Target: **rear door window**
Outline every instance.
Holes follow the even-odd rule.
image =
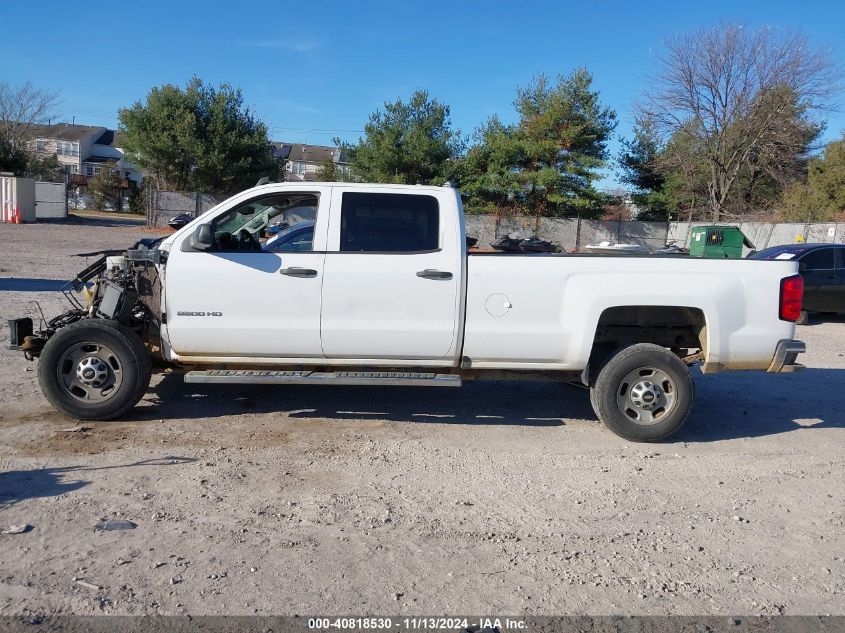
[[[822,248],[810,252],[803,256],[799,261],[805,265],[807,271],[816,270],[835,269],[835,256],[834,249],[830,248]]]
[[[340,252],[379,253],[406,253],[436,251],[439,247],[439,206],[436,198],[427,195],[345,192],[342,197]]]

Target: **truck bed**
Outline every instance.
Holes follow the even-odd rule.
[[[779,280],[798,272],[795,263],[774,261],[691,259],[685,256],[615,255],[574,255],[541,254],[517,256],[497,253],[477,253],[467,258],[466,320],[463,356],[471,359],[473,367],[514,367],[569,370],[582,369],[588,362],[597,324],[606,310],[623,306],[680,306],[701,310],[706,321],[706,361],[713,369],[765,369],[772,362],[773,340],[792,338],[794,324],[778,319]]]

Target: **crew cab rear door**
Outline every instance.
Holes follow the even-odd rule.
[[[458,312],[463,261],[460,246],[463,236],[457,217],[453,189],[422,188],[418,194],[407,189],[335,187],[333,193],[327,252],[325,262],[321,316],[322,349],[327,358],[431,360],[457,356],[458,342]]]

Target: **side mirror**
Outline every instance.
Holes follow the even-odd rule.
[[[206,223],[198,226],[195,230],[191,238],[191,247],[195,250],[199,250],[204,251],[210,249],[213,243],[212,225]]]

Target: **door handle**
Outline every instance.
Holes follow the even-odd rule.
[[[287,268],[283,268],[279,270],[279,273],[288,276],[302,278],[312,278],[318,276],[318,271],[313,269],[304,268],[296,267],[291,267]]]
[[[415,275],[422,278],[431,279],[436,279],[445,280],[452,279],[453,275],[451,272],[432,269],[425,269],[427,270],[418,271]]]

